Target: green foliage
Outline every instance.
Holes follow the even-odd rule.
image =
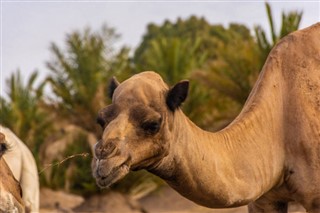
[[[66,170],[65,165],[61,165],[63,166],[56,166],[52,167],[52,171],[50,181],[48,184],[49,187],[56,190],[63,188],[64,188],[66,177]],[[59,165],[59,160],[56,160],[52,162],[52,165]]]
[[[41,107],[43,103],[42,90],[43,92],[44,83],[36,87],[35,84],[38,74],[37,72],[33,72],[25,84],[23,78],[19,70],[15,73],[13,73],[7,82],[8,92],[7,90],[8,99],[0,97],[1,106],[0,107],[1,114],[0,119],[0,123],[9,128],[24,142],[26,143],[38,160],[38,152],[42,143],[43,143],[51,128],[50,117]]]
[[[56,97],[52,101],[52,108],[61,119],[64,119],[91,132],[97,133],[97,126],[94,125],[97,112],[107,104],[108,100],[106,95],[107,91],[107,82],[115,72],[110,65],[116,65],[117,68],[124,66],[122,61],[119,57],[114,59],[115,54],[112,47],[113,43],[118,37],[114,29],[103,26],[100,32],[93,32],[88,28],[82,32],[76,31],[67,35],[66,44],[66,50],[62,51],[55,43],[51,44],[51,49],[54,59],[46,64],[52,72],[48,80]],[[127,52],[123,50],[118,56],[124,57]]]
[[[50,183],[47,184],[54,189],[64,189],[70,192],[81,195],[86,196],[90,195],[99,191],[91,172],[91,163],[92,157],[80,154],[86,154],[90,148],[89,144],[87,141],[87,136],[83,134],[79,133],[75,139],[67,146],[63,154],[63,159],[68,159],[64,161],[60,159],[57,159],[52,162],[52,167],[51,178]]]
[[[126,47],[124,47],[120,49],[120,50],[114,57],[112,60],[111,65],[110,65],[113,75],[117,77],[117,78],[120,82],[127,79],[128,78],[134,74],[133,69],[133,64],[130,62],[132,61],[130,57],[130,49]]]
[[[190,49],[197,48],[192,50],[188,50],[186,54],[192,53],[193,55],[197,55],[199,56],[205,53],[208,58],[215,57],[214,52],[212,52],[210,47],[214,47],[215,41],[210,37],[211,27],[204,18],[198,18],[193,16],[186,20],[178,19],[174,24],[167,20],[160,26],[153,24],[149,24],[147,27],[147,33],[143,37],[142,41],[138,48],[135,51],[133,59],[136,71],[137,72],[148,70],[149,67],[154,68],[150,66],[150,57],[149,53],[152,48],[154,52],[158,48],[170,47],[171,44],[176,46],[170,48],[178,51],[177,47],[181,46],[185,49],[189,44]],[[184,54],[183,49],[178,53]],[[161,53],[166,53],[163,49]],[[161,72],[160,69],[155,71]],[[175,59],[180,59],[176,57]]]
[[[206,58],[206,53],[199,54],[198,52],[201,41],[197,40],[193,44],[190,39],[168,38],[163,38],[158,40],[153,40],[151,43],[150,49],[146,50],[148,56],[145,60],[144,70],[155,70],[159,72],[164,78],[164,80],[170,84],[173,84],[181,80],[181,78],[185,78],[189,76],[190,72],[195,68],[200,66]]]
[[[258,76],[262,62],[260,60],[260,52],[258,47],[254,40],[254,38],[246,35],[245,40],[243,35],[238,33],[238,31],[234,31],[231,27],[228,35],[229,39],[221,42],[217,49],[219,54],[216,60],[209,61],[206,67],[201,71],[197,73],[197,77],[209,88],[213,88],[218,91],[222,95],[230,98],[241,105],[244,104]]]
[[[73,164],[74,168],[70,176],[70,191],[77,194],[88,195],[93,193],[99,190],[92,175],[91,167],[91,163],[92,157],[75,157],[66,163],[70,165]],[[65,156],[71,156],[75,154],[87,153],[86,152],[91,149],[87,140],[87,136],[79,134],[76,140],[66,148],[65,152]]]

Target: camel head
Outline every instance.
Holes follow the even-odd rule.
[[[182,81],[178,83],[170,89],[164,82],[160,76],[153,72],[143,72],[132,77],[120,84],[114,79],[111,81],[109,94],[112,99],[112,104],[99,111],[97,121],[103,129],[103,133],[101,138],[95,146],[94,151],[94,157],[92,165],[93,175],[100,187],[107,187],[121,179],[131,170],[148,169],[156,168],[163,158],[168,155],[170,145],[169,143],[171,135],[172,125],[172,120],[175,112],[186,98],[188,91],[188,81]]]

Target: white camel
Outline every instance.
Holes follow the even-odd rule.
[[[14,176],[20,183],[22,190],[23,197],[27,211],[34,213],[39,212],[39,183],[38,172],[35,160],[31,152],[25,144],[9,129],[5,127],[0,125],[0,130],[5,136],[9,149],[5,155],[3,156]]]
[[[22,199],[22,191],[19,183],[15,178],[3,157],[8,151],[8,145],[6,140],[5,139],[5,135],[0,132],[0,213],[23,213],[25,212],[25,208],[24,203]]]

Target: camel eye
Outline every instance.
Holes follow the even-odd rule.
[[[150,121],[142,123],[141,128],[146,132],[150,134],[154,134],[158,132],[160,128],[160,121]]]

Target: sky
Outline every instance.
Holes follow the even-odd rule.
[[[168,0],[164,1],[149,1],[145,0],[135,1],[83,1],[39,0],[35,1],[23,0],[0,0],[1,35],[0,40],[0,96],[5,96],[7,89],[5,81],[19,69],[26,80],[34,70],[38,70],[41,80],[50,72],[44,64],[52,58],[49,48],[52,41],[63,48],[66,34],[77,30],[81,30],[88,26],[95,30],[99,30],[104,23],[113,28],[122,36],[116,44],[116,48],[124,45],[134,48],[139,45],[149,23],[161,24],[166,20],[174,21],[179,17],[184,19],[194,15],[205,18],[211,24],[222,24],[227,27],[230,23],[237,23],[244,24],[251,29],[256,25],[261,25],[267,32],[269,27],[265,8],[264,1],[211,1],[207,0],[187,1]],[[303,15],[300,28],[304,28],[320,21],[320,0],[306,1],[287,1],[269,1],[275,20],[276,29],[280,28],[282,11],[303,11]]]

